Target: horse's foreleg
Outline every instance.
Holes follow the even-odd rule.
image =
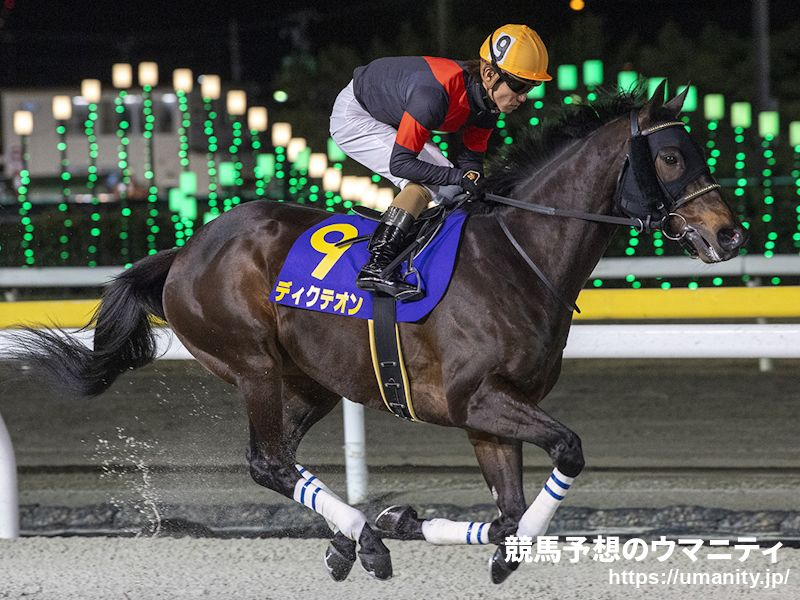
[[[535,540],[537,536],[544,535],[551,520],[578,475],[584,467],[584,459],[580,439],[576,434],[550,416],[537,406],[529,403],[513,388],[502,382],[492,381],[490,377],[468,404],[462,414],[461,426],[503,438],[532,443],[544,449],[552,459],[555,467],[535,499],[521,517],[516,533],[517,538],[526,537]],[[492,560],[492,580],[496,583],[503,582],[519,563],[506,560],[505,548],[501,544]]]
[[[490,523],[479,521],[454,521],[442,518],[420,519],[410,506],[392,506],[383,511],[376,520],[376,526],[401,539],[423,539],[436,545],[473,545],[494,543],[499,545],[507,536],[516,533],[517,525],[526,508],[522,487],[521,464],[521,444],[512,440],[503,440],[476,432],[468,432],[482,472],[500,511],[500,516]]]
[[[469,432],[469,437],[484,478],[492,493],[499,511],[499,517],[492,522],[489,532],[490,543],[501,544],[506,537],[515,533],[519,522],[527,507],[524,495],[522,477],[522,447],[520,442],[489,436],[475,432]]]

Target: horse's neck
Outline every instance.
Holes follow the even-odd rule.
[[[577,210],[588,213],[611,214],[618,173],[622,164],[625,139],[623,129],[618,122],[613,122],[566,148],[547,166],[518,188],[513,195],[518,198],[558,208]],[[570,218],[545,216],[511,208],[505,211],[504,219],[527,252],[569,301],[573,302],[604,253],[614,233],[614,226]],[[598,153],[598,148],[609,149]]]

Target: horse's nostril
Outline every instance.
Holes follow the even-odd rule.
[[[744,236],[743,231],[739,228],[723,228],[718,231],[717,238],[719,245],[726,250],[731,251],[741,246],[744,241]]]

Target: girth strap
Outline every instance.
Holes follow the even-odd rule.
[[[368,322],[373,364],[381,395],[387,408],[397,416],[407,420],[417,421],[411,400],[410,387],[401,350],[399,332],[396,322],[396,301],[392,297],[377,293],[372,295],[373,303],[373,319]]]

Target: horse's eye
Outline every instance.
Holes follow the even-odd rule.
[[[673,165],[677,164],[678,160],[676,156],[672,154],[665,154],[663,158],[664,162],[669,165]]]

